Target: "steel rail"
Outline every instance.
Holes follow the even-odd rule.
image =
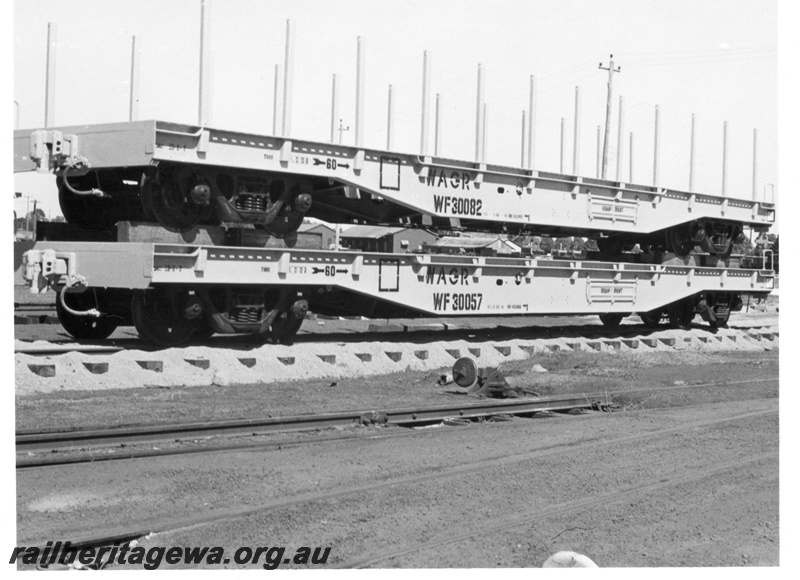
[[[365,416],[369,422],[377,411],[373,409],[333,413],[311,414],[266,418],[156,425],[102,429],[79,429],[63,431],[18,431],[16,435],[16,449],[18,454],[40,451],[56,452],[73,450],[77,447],[133,444],[157,441],[171,441],[226,436],[249,435],[261,435],[323,429],[358,424]],[[567,395],[497,401],[486,401],[479,403],[398,409],[379,412],[385,417],[387,425],[416,426],[440,422],[447,419],[476,419],[508,414],[523,415],[547,410],[552,411],[589,408],[597,401],[581,393]],[[18,458],[17,467],[29,467],[39,463],[35,459],[27,460]],[[49,456],[45,464],[51,465],[69,461],[69,457],[59,458]],[[102,460],[106,456],[96,456],[92,461]]]
[[[290,446],[301,444],[296,442],[246,443],[205,447],[128,450],[102,454],[90,452],[78,452],[58,455],[59,451],[67,452],[88,447],[101,447],[115,445],[130,446],[158,441],[181,442],[219,437],[252,436],[318,430],[356,424],[366,415],[368,420],[375,410],[295,416],[173,425],[153,425],[133,427],[42,432],[29,430],[17,432],[17,469],[70,464],[163,456],[273,446]],[[411,427],[442,422],[452,419],[465,421],[512,415],[517,416],[531,415],[543,411],[564,411],[596,407],[609,402],[609,397],[637,392],[721,387],[780,381],[778,376],[767,378],[643,388],[589,393],[576,393],[559,396],[484,402],[470,405],[425,407],[384,412],[387,425]],[[26,457],[18,455],[36,451],[48,451],[44,457]],[[338,437],[329,440],[339,440],[350,437]]]
[[[370,481],[355,486],[338,489],[305,493],[285,498],[277,498],[258,505],[229,508],[203,514],[139,524],[102,535],[92,534],[67,538],[72,547],[109,546],[117,542],[122,543],[154,533],[201,525],[206,525],[303,504],[338,499],[375,491],[455,477],[463,477],[470,474],[540,458],[567,453],[576,453],[613,446],[625,445],[635,441],[661,437],[690,430],[714,427],[718,425],[777,413],[779,409],[775,407],[720,417],[715,417],[674,426],[620,436],[604,440],[594,440],[577,444],[571,441],[521,453],[494,457],[466,464],[462,464],[439,471],[425,471],[421,473],[391,477],[378,481]],[[18,543],[28,546],[44,546],[45,542],[32,539]],[[362,566],[371,563],[360,559],[351,565]],[[621,495],[628,495],[631,491],[624,491]]]

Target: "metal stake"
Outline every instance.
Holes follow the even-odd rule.
[[[138,120],[139,102],[140,80],[141,41],[136,36],[132,36],[132,43],[131,69],[130,84],[129,120],[134,121]]]
[[[365,63],[365,41],[360,35],[357,39],[357,42],[356,100],[355,137],[355,145],[359,147],[363,146],[364,117],[364,113]]]
[[[286,33],[285,56],[284,68],[283,91],[282,130],[282,136],[286,137],[290,136],[291,130],[292,100],[293,76],[294,46],[294,39],[293,28],[291,20],[287,19],[286,24]]]
[[[430,56],[427,50],[423,53],[423,74],[422,97],[421,135],[420,151],[421,155],[428,155],[428,128],[430,89]]]
[[[57,38],[57,23],[48,23],[47,44],[46,69],[45,100],[45,127],[52,127],[54,123],[55,95],[56,58]]]

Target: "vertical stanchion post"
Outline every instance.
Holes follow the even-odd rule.
[[[428,155],[428,129],[430,90],[430,56],[427,50],[423,52],[423,72],[422,95],[421,128],[421,136],[420,151],[421,155]]]
[[[753,128],[753,159],[752,182],[752,197],[753,201],[757,201],[757,129]]]
[[[695,113],[692,113],[691,119],[690,142],[689,178],[689,192],[694,191],[694,178],[695,156],[695,147],[696,125]]]
[[[364,60],[365,42],[360,35],[357,40],[356,98],[355,140],[355,145],[360,148],[363,144],[364,118],[364,82],[365,84],[364,69],[365,64]]]
[[[526,159],[526,113],[523,109],[522,113],[521,136],[521,156],[520,167],[524,168]]]
[[[338,117],[338,102],[337,79],[336,74],[332,74],[332,95],[331,118],[331,126],[330,141],[333,145],[335,142],[336,124]]]
[[[659,106],[656,104],[655,109],[654,142],[654,152],[653,175],[653,185],[658,188],[659,182]]]
[[[48,23],[47,36],[46,71],[45,94],[45,127],[52,127],[54,124],[55,90],[56,62],[57,24],[52,22]]]
[[[634,135],[631,131],[629,141],[629,183],[633,183],[634,179]]]
[[[727,136],[728,132],[728,125],[727,121],[724,121],[723,126],[723,136],[722,159],[722,182],[721,193],[724,198],[727,194],[727,156],[728,140]]]
[[[527,169],[533,169],[535,146],[536,114],[536,85],[535,76],[531,74],[530,79],[529,108],[528,123],[528,142]]]
[[[441,134],[441,95],[437,93],[436,96],[435,124],[434,152],[434,155],[438,156],[440,154]]]
[[[208,122],[208,97],[209,75],[208,63],[209,63],[208,47],[210,35],[210,28],[206,21],[206,0],[201,0],[200,39],[199,72],[198,120],[198,125],[205,126]]]
[[[618,127],[616,161],[616,179],[618,182],[622,181],[623,144],[624,142],[624,98],[620,95],[619,102]]]
[[[387,128],[387,150],[391,150],[393,146],[393,87],[390,83],[388,90],[388,105]]]
[[[134,35],[132,39],[131,66],[130,87],[129,118],[130,122],[138,120],[139,112],[140,70],[141,50],[141,40]]]
[[[290,136],[291,130],[292,104],[293,74],[294,50],[294,32],[291,20],[287,19],[286,24],[286,33],[285,56],[283,76],[283,99],[282,122],[282,136],[286,137]]]
[[[476,120],[476,141],[475,158],[476,162],[482,162],[483,156],[483,129],[484,125],[483,116],[484,111],[483,100],[483,69],[481,64],[478,64],[477,89]]]
[[[561,120],[560,131],[560,143],[559,166],[559,172],[563,174],[564,172],[564,144],[565,128],[565,120],[562,116]]]
[[[280,66],[276,63],[274,73],[274,82],[273,117],[273,136],[279,136],[280,132],[279,121],[282,115],[281,101],[282,89],[282,78]]]
[[[580,153],[579,149],[580,137],[580,87],[576,86],[575,89],[575,103],[573,137],[573,158],[572,171],[573,175],[578,175],[579,169],[579,161]]]

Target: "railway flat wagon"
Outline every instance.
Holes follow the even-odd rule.
[[[309,309],[321,314],[387,317],[577,314],[598,314],[605,324],[616,325],[628,314],[639,313],[646,325],[656,326],[665,314],[674,326],[687,326],[698,313],[713,326],[724,326],[731,311],[742,307],[742,294],[767,295],[774,286],[773,271],[718,267],[493,257],[366,253],[174,244],[69,242],[42,242],[25,255],[26,276],[35,290],[56,289],[58,314],[64,327],[77,338],[98,339],[107,337],[118,325],[133,322],[142,337],[160,345],[179,345],[218,333],[250,333],[277,340],[288,340],[296,333]]]
[[[66,238],[41,240],[25,255],[25,276],[35,291],[57,290],[56,308],[63,327],[78,339],[104,339],[119,325],[134,324],[143,339],[162,345],[180,345],[219,333],[250,333],[265,339],[288,341],[298,330],[307,312],[390,317],[492,315],[596,314],[607,325],[617,325],[626,314],[638,313],[646,325],[657,325],[665,315],[673,326],[687,326],[698,313],[712,326],[725,326],[731,311],[741,308],[743,294],[767,295],[775,284],[772,270],[736,268],[730,257],[733,241],[745,227],[765,232],[776,217],[774,204],[565,175],[152,121],[28,130],[15,132],[15,171],[55,172],[62,210],[74,233]],[[297,229],[307,215],[333,223],[403,224],[419,228],[581,236],[597,238],[600,254],[591,260],[308,250],[297,245]],[[637,243],[649,258],[635,263],[623,249]],[[109,231],[139,232],[135,239],[85,234]],[[238,232],[239,237],[199,235],[213,231]],[[264,248],[265,238],[281,242]],[[690,255],[698,246],[704,255]]]
[[[103,227],[125,220],[156,222],[172,231],[186,231],[200,224],[252,223],[276,236],[291,236],[305,217],[316,217],[332,223],[400,224],[425,227],[596,238],[603,253],[613,256],[629,245],[686,256],[696,247],[723,258],[730,255],[733,242],[744,226],[766,231],[775,220],[774,203],[554,173],[286,138],[242,133],[156,121],[140,121],[15,132],[15,170],[56,172],[62,210],[69,223]]]

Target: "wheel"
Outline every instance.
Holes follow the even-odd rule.
[[[611,313],[599,314],[600,320],[604,326],[613,327],[619,326],[621,322],[625,315],[619,314]]]
[[[89,229],[105,229],[114,226],[118,217],[116,209],[110,199],[89,195],[80,195],[70,191],[65,182],[65,177],[56,177],[58,191],[59,205],[67,223],[74,224]],[[98,185],[96,176],[91,173],[83,176],[69,177],[69,182],[72,187],[83,190],[89,190]]]
[[[644,325],[649,328],[653,328],[657,327],[660,323],[662,316],[661,311],[649,311],[651,312],[638,313]]]
[[[691,238],[689,228],[682,226],[676,226],[666,230],[665,237],[667,249],[673,252],[677,256],[682,258],[688,256],[696,244]]]
[[[210,215],[213,207],[209,204],[199,204],[194,202],[190,196],[191,189],[197,184],[187,168],[166,168],[158,172],[154,178],[145,179],[141,187],[141,197],[144,213],[149,216],[154,216],[157,222],[164,228],[174,232],[185,232],[199,224],[202,220]]]
[[[271,223],[258,226],[266,231],[272,236],[276,238],[284,238],[288,240],[296,242],[296,233],[302,223],[305,215],[295,210],[288,210],[286,211],[281,211]]]
[[[713,322],[709,320],[709,325],[713,328],[725,328],[727,327],[730,315],[730,311],[724,316],[716,316],[716,318]]]
[[[117,327],[117,323],[112,319],[106,316],[99,317],[77,316],[67,311],[62,304],[61,297],[56,296],[56,312],[60,323],[65,330],[77,340],[102,340],[108,338]],[[81,293],[64,293],[64,299],[70,309],[82,311],[97,307],[96,295],[92,290]]]
[[[185,296],[183,292],[158,289],[148,291],[142,290],[134,291],[131,306],[133,321],[139,335],[144,340],[160,346],[170,347],[184,345],[191,340],[195,331],[199,329],[202,321],[192,320],[187,320],[182,314]]]
[[[684,304],[677,304],[668,308],[667,313],[670,326],[680,329],[688,329],[695,316],[694,310],[690,307]]]
[[[291,341],[298,332],[303,322],[303,318],[297,318],[289,313],[283,313],[276,318],[271,325],[268,337],[277,342],[285,343]]]
[[[462,357],[455,362],[452,369],[452,374],[454,382],[459,386],[463,388],[469,388],[476,384],[478,377],[478,369],[475,361],[469,357]]]

